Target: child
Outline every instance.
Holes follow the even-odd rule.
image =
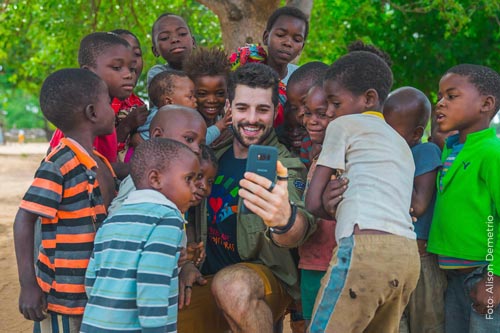
[[[336,218],[337,222],[335,232],[337,244],[328,272],[322,280],[322,285],[316,301],[310,328],[310,332],[393,332],[397,330],[402,313],[417,282],[419,270],[419,256],[411,219],[409,214],[414,171],[414,165],[408,145],[384,120],[380,111],[392,85],[392,72],[382,58],[370,52],[356,51],[339,58],[326,72],[324,87],[329,107],[334,119],[328,126],[322,150],[306,196],[306,208],[316,216],[328,219]],[[331,177],[341,174],[349,179],[349,185],[340,198],[331,196],[329,186]]]
[[[444,295],[446,280],[443,272],[439,268],[436,256],[427,252],[427,241],[434,208],[437,173],[441,166],[441,151],[434,143],[422,143],[421,139],[431,113],[431,104],[427,97],[420,90],[410,87],[403,87],[392,92],[384,104],[383,114],[388,124],[398,132],[410,146],[415,164],[415,172],[411,207],[413,208],[412,216],[416,217],[415,228],[420,256],[421,269],[418,284],[411,296],[400,326],[406,332],[444,332]]]
[[[284,112],[284,107],[287,99],[286,88],[290,76],[299,66],[290,63],[302,52],[308,33],[309,25],[308,20],[304,13],[297,8],[285,6],[277,9],[272,13],[267,22],[265,30],[263,34],[263,42],[267,49],[268,54],[266,63],[277,72],[280,79],[280,105],[283,106],[279,108],[274,122],[274,126],[279,136],[283,133]]]
[[[134,147],[132,138],[135,133],[136,129],[129,130],[124,124],[120,124],[122,120],[126,119],[129,114],[137,108],[141,106],[139,112],[143,118],[147,113],[147,108],[142,100],[132,92],[126,99],[122,100],[115,98],[112,101],[112,106],[116,115],[115,127],[117,128],[118,156],[121,161],[128,163],[133,153],[133,147]],[[143,68],[143,63],[142,52],[139,40],[133,33],[128,30],[122,29],[116,29],[111,32],[116,34],[127,41],[131,47],[136,60],[136,71],[134,87],[137,86],[138,79],[140,78]]]
[[[197,102],[198,110],[204,118],[207,124],[207,145],[211,145],[219,136],[225,137],[229,134],[228,127],[231,123],[231,113],[224,111],[227,97],[227,82],[231,66],[225,52],[218,48],[214,47],[209,49],[203,48],[199,48],[193,51],[189,57],[187,57],[183,65],[186,72],[193,81],[195,85],[195,94]]]
[[[199,172],[199,161],[197,156],[185,145],[177,141],[161,138],[153,138],[137,147],[131,162],[131,175],[137,189],[131,193],[120,209],[111,217],[105,221],[96,236],[94,251],[87,270],[85,284],[89,299],[83,318],[81,332],[125,331],[130,332],[177,332],[178,263],[184,222],[183,215],[194,200],[196,176]]]
[[[285,105],[284,124],[284,131],[282,135],[279,139],[295,157],[299,157],[302,144],[302,142],[307,135],[307,132],[302,122],[302,118],[299,118],[298,113],[298,109],[292,109],[288,103]]]
[[[188,26],[182,17],[169,13],[164,13],[157,18],[152,27],[152,51],[155,57],[161,56],[167,63],[164,65],[155,65],[148,71],[147,80],[148,87],[153,78],[159,73],[170,69],[183,70],[183,61],[191,52],[195,45],[195,41]]]
[[[315,300],[321,285],[320,282],[327,270],[331,259],[333,250],[336,245],[335,238],[335,220],[318,219],[317,224],[317,230],[299,248],[299,254],[300,258],[299,265],[301,272],[300,284],[301,288],[302,314],[307,326],[309,325],[312,315]],[[318,145],[320,148],[323,143],[326,129],[332,118],[328,113],[328,105],[321,80],[312,86],[305,98],[304,103],[305,105],[303,118],[306,129],[313,144]],[[308,173],[306,188],[306,194],[311,179],[315,169],[318,156],[320,152],[319,150],[316,156],[312,156],[312,163]]]
[[[144,125],[139,127],[137,131],[139,135],[135,138],[136,142],[140,143],[150,138],[149,133],[152,119],[154,118],[159,108],[169,104],[174,104],[192,108],[196,108],[196,99],[194,95],[194,84],[185,72],[171,69],[170,70],[159,73],[152,79],[148,89],[149,96],[152,107],[150,112]]]
[[[114,128],[114,113],[110,105],[109,91],[103,80],[90,71],[79,69],[64,69],[51,74],[43,83],[40,95],[40,106],[45,117],[65,133],[60,143],[44,160],[36,172],[34,181],[24,197],[14,223],[14,238],[21,289],[19,308],[26,319],[40,321],[42,332],[78,332],[82,316],[87,299],[84,288],[84,273],[91,255],[95,233],[106,215],[106,209],[116,192],[114,173],[106,158],[92,148],[95,137],[112,133]],[[42,241],[35,269],[33,264],[34,224],[39,216],[41,220]],[[58,322],[62,322],[61,327],[56,326]]]
[[[438,102],[436,108],[437,123],[441,132],[458,130],[458,134],[449,137],[446,141],[442,157],[443,167],[439,173],[437,181],[438,188],[434,213],[429,236],[428,251],[438,254],[439,266],[446,271],[448,283],[445,295],[445,331],[457,333],[464,332],[498,332],[500,328],[500,311],[497,306],[500,300],[500,243],[499,239],[500,181],[500,142],[496,135],[494,128],[487,128],[500,106],[500,75],[489,67],[467,64],[461,64],[449,69],[439,82]]]
[[[289,109],[292,113],[297,113],[300,122],[303,123],[304,109],[304,100],[309,90],[315,82],[325,73],[329,66],[321,62],[311,62],[305,64],[296,70],[289,78],[286,92]],[[301,161],[309,168],[311,163],[311,159],[310,155],[313,148],[312,142],[308,136],[302,139],[300,155]],[[317,146],[314,150],[314,155],[318,155],[320,150]]]
[[[290,63],[301,53],[307,38],[309,27],[308,19],[304,13],[298,9],[294,7],[285,6],[277,9],[272,13],[267,22],[265,30],[263,34],[263,41],[268,53],[267,64],[277,72],[281,81],[286,85],[290,76],[299,66]]]
[[[165,105],[172,104],[184,106],[191,108],[196,108],[196,100],[194,92],[195,87],[193,82],[184,71],[170,70],[158,74],[151,82],[148,89],[149,98],[151,103],[159,108],[163,107]]]
[[[205,143],[206,127],[204,120],[196,110],[182,106],[174,105],[165,105],[157,112],[151,123],[150,134],[150,138],[159,137],[173,139],[185,144],[192,149],[195,154],[200,155],[201,146]],[[113,215],[123,203],[131,191],[135,190],[135,186],[132,179],[129,174],[121,183],[118,194],[111,204],[108,211],[110,215]]]
[[[131,48],[127,41],[113,33],[101,32],[96,32],[86,36],[81,40],[78,57],[78,61],[81,68],[89,70],[93,72],[103,79],[109,88],[110,97],[123,100],[130,96],[135,86],[136,78],[136,60]],[[117,160],[118,152],[118,145],[117,136],[120,129],[118,129],[107,136],[99,136],[94,143],[96,150],[107,158],[112,163],[119,178],[123,180],[129,169],[118,163],[114,164]],[[147,109],[141,108],[137,108],[124,119],[120,123],[125,132],[136,128],[145,121],[147,114]],[[50,144],[52,148],[56,147],[63,136],[63,134],[60,130],[55,132]]]

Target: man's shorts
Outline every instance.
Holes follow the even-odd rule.
[[[193,285],[191,302],[189,306],[179,310],[178,317],[178,333],[185,333],[195,332],[199,333],[218,333],[226,331],[230,329],[222,313],[218,308],[216,304],[215,299],[211,293],[211,285],[213,280],[213,276],[206,277],[208,282],[205,286]],[[274,323],[283,316],[287,307],[291,301],[291,297],[287,293],[280,280],[275,277],[269,268],[261,264],[243,263],[236,265],[243,265],[253,270],[260,276],[264,285],[265,301],[272,310]]]

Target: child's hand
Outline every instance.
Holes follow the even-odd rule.
[[[27,320],[40,321],[47,317],[47,309],[46,296],[37,284],[35,284],[28,286],[21,287],[21,290],[19,300],[19,310]]]
[[[186,248],[182,247],[180,250],[180,254],[178,262],[178,267],[182,267],[188,260],[189,262],[188,256],[188,252]]]
[[[343,198],[342,194],[344,193],[347,188],[348,180],[347,178],[339,178],[338,180],[336,176],[332,175],[330,180],[327,184],[323,193],[322,199],[323,209],[330,215],[332,219],[335,219],[336,210],[338,205]]]
[[[132,110],[127,116],[124,120],[128,121],[128,123],[130,130],[134,130],[138,127],[143,125],[146,122],[149,112],[146,105],[142,105],[134,108]]]
[[[232,114],[229,102],[227,99],[226,102],[224,109],[224,117],[217,121],[215,124],[219,130],[221,132],[232,124]]]
[[[493,275],[489,275],[485,273],[484,277],[473,287],[470,293],[470,296],[473,302],[472,306],[474,310],[478,313],[483,314],[487,314],[489,309],[495,309],[500,302],[500,276]]]
[[[206,254],[203,242],[195,243],[196,242],[192,242],[187,244],[187,259],[188,261],[192,261],[197,267],[202,263],[206,256]]]

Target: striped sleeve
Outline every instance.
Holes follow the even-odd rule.
[[[177,298],[178,296],[177,290],[178,286],[177,279],[177,265],[179,245],[182,237],[182,227],[183,223],[180,218],[164,218],[159,224],[155,226],[147,240],[138,265],[137,274],[137,304],[140,324],[143,329],[150,328],[156,328],[168,331],[175,331],[172,326],[176,325]]]
[[[93,253],[91,258],[90,258],[85,277],[85,289],[87,297],[90,297],[96,278],[95,264],[94,253]]]
[[[63,193],[63,176],[59,168],[54,163],[50,162],[44,161],[37,170],[33,182],[24,196],[20,205],[21,208],[34,214],[51,219],[55,218],[61,202]]]

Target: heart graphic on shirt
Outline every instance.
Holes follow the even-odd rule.
[[[215,198],[213,197],[209,199],[209,204],[215,214],[216,213],[222,208],[223,202],[221,198]]]

